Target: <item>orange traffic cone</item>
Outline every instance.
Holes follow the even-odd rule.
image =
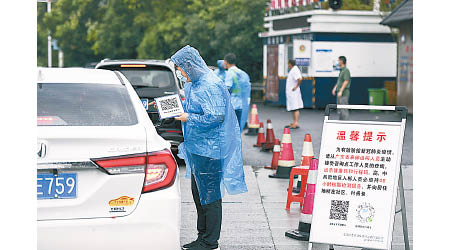
[[[304,138],[304,141],[302,154],[301,165],[298,167],[307,169],[309,168],[311,159],[313,159],[314,156],[312,143],[311,136],[310,134],[306,134]],[[300,178],[297,183],[297,187],[293,189],[293,192],[298,193],[300,192],[301,188],[301,183]]]
[[[280,157],[278,161],[278,165],[276,173],[272,175],[269,175],[270,178],[278,178],[289,179],[291,170],[295,165],[293,150],[292,146],[292,142],[289,128],[284,128]]]
[[[277,139],[275,139],[275,144],[273,148],[273,155],[272,159],[271,166],[266,166],[263,168],[267,169],[271,169],[276,170],[278,166],[278,162],[280,154],[280,141]]]
[[[310,164],[310,161],[313,159],[314,155],[312,143],[311,136],[310,134],[305,134],[303,148],[302,154],[301,167],[309,168]]]
[[[260,126],[258,132],[257,143],[253,146],[256,147],[261,147],[265,142],[264,127],[263,123],[260,123]]]
[[[256,104],[253,104],[251,110],[251,115],[250,120],[248,124],[248,130],[246,134],[247,135],[257,135],[258,133],[259,125],[260,127],[258,116],[257,108]]]
[[[272,124],[270,119],[268,119],[267,122],[266,139],[265,143],[263,143],[262,148],[263,151],[272,150],[274,146],[275,140],[274,132],[273,129]]]
[[[285,236],[299,240],[309,241],[310,227],[311,227],[312,219],[313,206],[314,202],[315,188],[317,180],[318,170],[318,159],[314,158],[311,162],[308,173],[306,190],[302,210],[300,215],[300,219],[298,229],[285,232]]]

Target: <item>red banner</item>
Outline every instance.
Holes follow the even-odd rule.
[[[293,7],[298,6],[304,6],[309,5],[313,3],[316,3],[323,2],[323,0],[271,0],[271,3],[270,8],[273,9],[281,9]]]

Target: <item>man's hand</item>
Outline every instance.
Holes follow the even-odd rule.
[[[182,113],[184,114],[181,114],[177,117],[174,118],[177,120],[181,120],[179,121],[186,122],[187,120],[189,115],[186,113]]]
[[[336,84],[332,91],[332,94],[335,95],[336,95],[336,89],[337,87]]]
[[[337,96],[340,98],[342,95],[342,91],[339,91]]]
[[[298,86],[296,86],[291,90],[294,91],[296,90]]]

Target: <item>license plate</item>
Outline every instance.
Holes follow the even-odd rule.
[[[141,99],[141,101],[145,109],[148,110],[148,103],[149,103],[148,99]]]
[[[48,173],[49,174],[37,174],[37,199],[69,199],[77,197],[77,173],[63,173],[56,175]]]

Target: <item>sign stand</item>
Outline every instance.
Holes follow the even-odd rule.
[[[405,246],[405,250],[410,250],[409,241],[408,230],[407,225],[406,208],[404,191],[403,180],[403,176],[401,168],[400,167],[399,178],[399,189],[400,197],[401,209],[398,211],[395,212],[397,213],[401,211],[402,218],[403,232]]]
[[[397,213],[401,212],[402,217],[403,233],[404,240],[405,246],[405,250],[410,250],[409,241],[408,231],[407,224],[406,209],[404,192],[403,179],[402,171],[400,167],[399,180],[399,189],[400,199],[401,209],[395,212]],[[313,243],[309,242],[308,246],[308,250],[312,250]],[[334,249],[332,245],[331,244],[329,249]]]
[[[319,165],[320,174],[324,174],[323,177],[319,177],[316,189],[316,197],[314,201],[313,220],[310,241],[307,249],[312,250],[313,243],[329,244],[330,249],[333,249],[333,245],[337,245],[359,247],[364,247],[363,249],[373,248],[378,249],[386,249],[390,250],[392,247],[393,227],[395,214],[401,212],[402,218],[403,232],[405,247],[406,250],[410,250],[408,234],[405,199],[401,161],[404,133],[406,122],[407,110],[405,107],[393,106],[356,105],[343,105],[329,104],[326,108],[322,135],[321,158]],[[329,195],[331,198],[324,194],[324,189],[326,181],[324,171],[328,172],[322,168],[328,167],[325,163],[325,158],[331,158],[337,162],[338,155],[330,157],[330,148],[339,145],[340,141],[331,141],[332,146],[329,146],[330,142],[326,140],[331,134],[335,136],[336,129],[341,130],[345,133],[345,129],[356,130],[366,128],[371,129],[375,128],[379,130],[384,128],[387,135],[393,137],[389,143],[386,140],[386,145],[398,151],[393,151],[392,155],[393,161],[385,164],[387,165],[382,167],[387,171],[394,171],[395,168],[395,173],[390,175],[386,172],[386,184],[385,193],[374,193],[369,187],[365,188],[365,182],[360,189],[355,190],[363,190],[367,189],[367,193],[373,192],[367,195],[372,199],[356,197],[353,201],[351,196],[340,196],[344,199],[348,199],[351,201],[345,201],[347,206],[347,212],[355,208],[353,207],[349,210],[349,202],[356,203],[364,201],[376,203],[376,198],[382,197],[383,195],[387,198],[392,198],[391,202],[386,204],[391,204],[391,212],[387,221],[381,221],[380,216],[376,217],[378,210],[376,212],[374,207],[380,206],[378,203],[373,206],[369,203],[369,211],[374,210],[372,215],[366,224],[360,221],[347,221],[347,213],[344,220],[341,218],[343,223],[338,223],[342,227],[342,231],[348,231],[347,236],[352,232],[357,232],[356,234],[358,238],[352,239],[350,238],[344,239],[332,231],[327,231],[331,228],[325,223],[339,221],[339,219],[332,218],[330,210],[330,220],[327,220],[323,204],[327,204],[328,199],[335,199],[340,198],[337,196]],[[333,120],[329,121],[329,117],[331,109],[375,110],[396,111],[402,113],[402,122],[397,122],[360,121],[339,121]],[[400,195],[400,200],[401,210],[395,211],[397,195],[399,191]],[[347,146],[356,144],[359,142],[344,142],[341,144]],[[367,243],[368,240],[362,240],[359,238],[371,239],[373,243]],[[372,232],[364,228],[374,228]],[[373,226],[362,226],[357,224],[371,225]],[[336,168],[333,167],[334,173],[336,173]],[[367,204],[364,203],[364,208],[367,208]],[[388,230],[382,229],[386,227],[390,228]],[[345,177],[343,174],[337,177]],[[379,241],[373,241],[374,237]],[[373,223],[376,219],[378,224]],[[315,214],[317,216],[315,221],[314,219]],[[364,160],[367,160],[367,156],[365,156]],[[343,162],[339,162],[341,167]],[[368,171],[378,171],[372,169]],[[368,146],[367,142],[363,145]],[[392,181],[392,179],[396,180],[399,182]],[[337,140],[340,140],[339,134]],[[394,140],[398,137],[398,141]],[[388,195],[392,193],[392,197]],[[364,164],[361,164],[361,169]],[[363,214],[363,219],[366,214]],[[316,225],[313,224],[316,220]],[[320,210],[316,208],[321,207]],[[319,184],[319,178],[321,182]]]

